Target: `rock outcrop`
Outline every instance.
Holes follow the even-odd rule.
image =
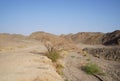
[[[105,34],[102,40],[103,44],[106,45],[120,45],[120,30],[118,30],[114,31],[115,32]]]
[[[109,48],[86,48],[82,50],[85,51],[90,54],[91,54],[96,57],[101,58],[103,58],[109,60],[116,61],[120,61],[120,48],[116,47],[112,48],[113,47]]]

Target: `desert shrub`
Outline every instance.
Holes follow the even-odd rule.
[[[52,62],[55,62],[61,57],[56,47],[56,46],[53,45],[49,42],[45,42],[44,44],[47,49],[47,53],[46,54],[48,58],[52,60]]]
[[[56,72],[61,75],[64,75],[62,70],[64,67],[62,64],[56,63],[55,68],[56,66]]]
[[[91,63],[87,63],[83,68],[84,71],[88,74],[101,74],[101,70],[99,66],[98,68],[98,65]]]
[[[55,51],[52,51],[48,53],[47,56],[49,58],[53,61],[51,62],[55,62],[61,57],[59,53]]]
[[[64,66],[60,64],[57,64],[56,67],[57,69],[61,69],[65,67]]]
[[[64,74],[62,69],[57,69],[56,72],[61,75],[65,75]]]
[[[50,59],[51,59],[56,69],[56,72],[61,75],[63,75],[63,71],[62,70],[64,67],[60,64],[58,63],[58,59],[62,58],[62,56],[60,54],[60,50],[57,49],[59,48],[55,47],[57,46],[53,44],[53,46],[50,42],[46,43],[48,42],[44,43],[44,44],[47,49],[47,51],[46,56]]]

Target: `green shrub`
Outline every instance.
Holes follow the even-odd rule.
[[[51,52],[50,51],[47,55],[48,59],[49,58],[54,62],[55,62],[61,57],[59,53],[55,51]]]
[[[87,65],[83,67],[83,70],[88,74],[100,74],[101,72],[101,70],[98,66],[98,65],[91,63],[87,63],[89,64],[85,64]]]

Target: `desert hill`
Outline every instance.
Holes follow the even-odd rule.
[[[80,43],[88,44],[93,45],[101,44],[106,45],[120,45],[120,30],[117,30],[110,33],[106,33],[94,32],[80,32],[76,34],[72,34],[64,35],[63,37],[67,39],[67,40],[71,40],[75,43],[77,44]]]
[[[49,41],[53,43],[57,43],[56,42],[60,45],[60,44],[62,45],[69,44],[73,44],[71,43],[75,44],[84,43],[82,44],[97,45],[120,45],[120,30],[117,30],[109,33],[93,32],[81,32],[74,34],[62,35],[58,36],[60,35],[56,35],[49,33],[47,33],[42,31],[38,32],[34,32],[28,36],[26,36],[19,34],[15,34],[1,33],[0,36],[1,40],[0,38],[1,42],[0,40],[1,43],[3,39],[4,41],[4,39],[8,41],[8,40],[17,41],[15,40],[20,41],[18,40],[22,41],[21,40],[33,39],[38,40],[42,42]]]
[[[49,42],[59,49],[76,49],[76,46],[73,44],[74,43],[69,40],[67,40],[63,37],[56,35],[44,32],[35,32],[31,34],[28,38],[33,39],[35,39],[42,42],[42,43]]]
[[[80,43],[93,45],[96,44],[102,44],[102,38],[104,35],[104,33],[94,32],[78,32],[80,33],[73,34],[69,34],[64,36],[64,39],[65,37],[68,41],[68,39],[73,41],[75,44],[79,44]]]

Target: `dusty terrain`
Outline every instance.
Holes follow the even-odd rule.
[[[49,59],[45,56],[38,54],[34,53],[36,52],[40,52],[38,53],[45,52],[46,50],[46,49],[43,45],[43,44],[38,41],[32,40],[28,40],[24,39],[20,40],[19,38],[14,40],[9,38],[9,42],[7,39],[3,39],[5,40],[0,42],[1,42],[0,60],[0,81],[63,81],[61,77],[60,76],[56,71],[56,70],[53,65],[50,59]],[[4,46],[3,43],[3,42],[4,42]]]
[[[65,65],[66,63],[64,70],[63,70],[65,77],[65,79],[66,77],[68,81],[119,81],[120,79],[120,68],[119,70],[120,66],[120,63],[118,62],[105,60],[101,58],[97,58],[92,56],[93,55],[88,54],[84,56],[82,53],[79,53],[79,54],[76,52],[72,52],[68,54],[64,59]],[[99,77],[103,80],[100,80],[97,78],[91,75],[86,74],[82,69],[82,65],[83,67],[86,63],[90,63],[90,62],[98,64],[98,66],[102,68],[102,71],[106,74],[104,75],[99,75]]]
[[[48,33],[42,32],[41,33],[37,32],[38,33],[34,33],[29,36],[18,35],[16,34],[12,35],[8,34],[0,34],[0,81],[120,81],[120,62],[119,64],[120,57],[119,59],[120,53],[118,49],[117,52],[114,49],[112,50],[115,51],[115,55],[112,51],[112,57],[110,58],[117,58],[117,60],[111,60],[105,59],[99,55],[101,54],[103,57],[106,53],[106,47],[108,52],[109,52],[109,48],[114,48],[116,47],[119,49],[119,38],[119,34],[116,35],[115,39],[111,37],[111,33],[106,35],[107,37],[103,40],[105,41],[117,40],[117,43],[113,41],[112,41],[112,45],[113,43],[118,44],[117,46],[109,46],[102,45],[101,38],[99,38],[103,36],[103,33],[92,34],[92,37],[90,41],[86,41],[88,40],[83,38],[85,38],[86,37],[77,36],[79,34],[72,36],[65,35],[61,36],[53,35]],[[62,74],[58,73],[54,64],[45,54],[47,50],[43,43],[47,41],[48,41],[52,43],[56,48],[60,50],[64,50],[65,51],[60,53],[64,57],[59,59],[63,65]],[[83,66],[90,62],[95,63],[101,68],[104,75],[98,75],[98,77],[85,73],[82,69]],[[84,49],[88,48],[89,50],[94,48],[96,52],[88,52]],[[100,52],[100,54],[94,55],[94,53],[99,53],[104,47],[104,49],[103,53]],[[92,41],[96,36],[100,36],[96,39],[95,40],[93,44]],[[83,44],[84,39],[85,42]],[[84,32],[82,35],[83,36]],[[89,34],[88,32],[87,35]],[[70,38],[73,37],[72,39]]]

